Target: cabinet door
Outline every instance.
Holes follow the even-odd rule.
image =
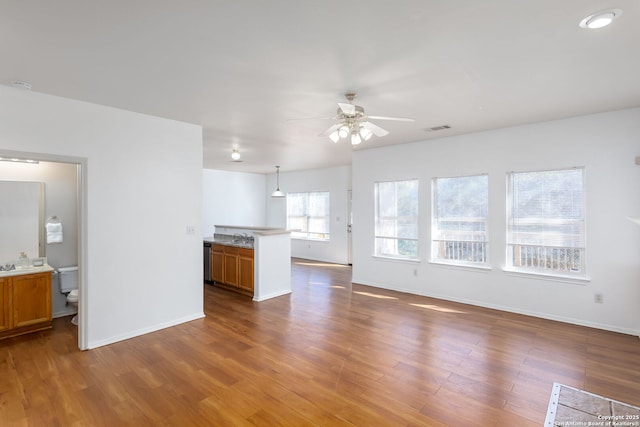
[[[10,302],[11,293],[10,292],[10,285],[11,279],[9,276],[4,278],[0,278],[0,332],[7,330],[12,328],[12,317],[10,307],[11,307]]]
[[[250,249],[240,249],[238,257],[239,283],[239,287],[253,294],[254,290],[254,258],[253,260],[254,251]]]
[[[237,248],[225,247],[224,256],[224,283],[228,285],[234,286],[238,287],[238,252]]]
[[[13,276],[13,297],[12,301],[14,314],[13,318],[14,322],[13,326],[18,327],[51,321],[52,314],[51,291],[51,273],[45,273],[43,274],[37,274],[17,276]]]
[[[224,281],[224,272],[223,268],[224,264],[224,258],[223,247],[218,245],[212,245],[211,252],[211,278],[214,282],[223,283]]]
[[[254,263],[253,258],[249,258],[241,256],[238,258],[239,274],[239,287],[252,293],[253,293],[254,289]]]

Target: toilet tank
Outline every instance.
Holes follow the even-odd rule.
[[[59,286],[62,293],[66,293],[78,288],[78,266],[72,266],[70,267],[62,267],[57,269]]]

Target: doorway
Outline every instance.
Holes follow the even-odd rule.
[[[6,151],[0,150],[0,157],[10,161],[0,161],[0,180],[33,181],[43,182],[45,194],[49,191],[48,197],[45,195],[45,217],[58,216],[63,222],[65,232],[64,243],[55,245],[48,245],[45,241],[41,242],[49,264],[56,268],[72,265],[79,266],[78,283],[79,294],[78,313],[78,348],[82,350],[86,349],[88,340],[87,315],[88,311],[87,302],[86,246],[87,238],[86,176],[87,160],[82,158],[55,155],[43,153],[30,153]],[[66,299],[63,294],[58,294],[57,283],[53,282],[52,301],[54,318],[64,316]],[[28,164],[25,160],[32,160]]]

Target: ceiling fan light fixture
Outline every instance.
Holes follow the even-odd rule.
[[[340,138],[346,138],[349,134],[349,129],[347,125],[343,125],[338,129],[338,133]]]
[[[366,128],[362,127],[361,126],[359,133],[362,140],[367,141],[372,138],[372,131]]]
[[[353,145],[357,145],[361,143],[362,141],[362,139],[359,133],[355,131],[354,131],[351,136],[351,144]]]
[[[233,149],[231,155],[232,160],[235,161],[239,161],[241,157],[241,156],[238,150],[237,149]]]
[[[337,131],[333,131],[329,136],[330,139],[335,143],[336,143],[340,140],[340,136],[338,131],[336,130]]]
[[[588,16],[581,21],[579,25],[581,28],[588,29],[597,29],[602,28],[612,23],[615,18],[619,17],[622,13],[622,9],[610,9],[608,10],[604,10]]]

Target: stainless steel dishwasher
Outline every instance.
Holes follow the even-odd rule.
[[[204,241],[204,257],[203,255],[204,262],[204,281],[207,283],[211,282],[211,242]]]

